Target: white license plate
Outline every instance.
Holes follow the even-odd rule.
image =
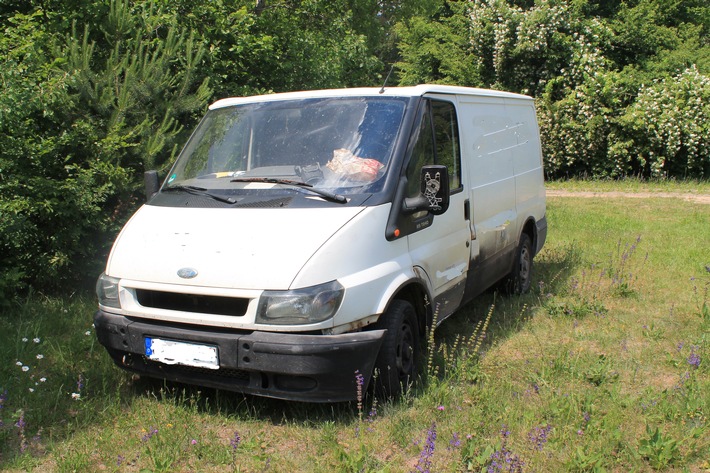
[[[177,364],[195,367],[214,369],[219,369],[219,362],[218,358],[217,347],[213,346],[146,337],[145,340],[145,354],[149,359],[168,364]]]

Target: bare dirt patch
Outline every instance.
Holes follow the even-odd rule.
[[[679,193],[673,192],[632,192],[612,191],[606,192],[584,191],[547,190],[547,197],[565,197],[588,198],[636,198],[640,199],[657,198],[677,198],[696,203],[710,205],[710,194]]]

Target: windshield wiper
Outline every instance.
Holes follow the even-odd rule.
[[[314,193],[330,201],[338,203],[347,203],[347,198],[342,195],[334,193],[314,187],[310,184],[300,181],[273,178],[259,177],[253,177],[251,178],[236,178],[231,180],[230,182],[248,182],[269,183],[294,186]]]
[[[164,188],[160,191],[179,191],[201,196],[206,196],[218,201],[230,204],[235,204],[237,201],[231,198],[225,197],[211,193],[205,188],[190,185],[186,186],[184,185],[176,184]]]

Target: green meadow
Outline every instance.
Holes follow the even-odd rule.
[[[400,399],[383,401],[363,392],[361,402],[334,404],[295,403],[139,379],[115,367],[93,333],[92,318],[96,303],[92,294],[75,294],[59,299],[33,294],[2,309],[0,320],[0,470],[66,472],[166,472],[170,471],[235,472],[551,472],[656,471],[701,472],[710,470],[710,394],[710,205],[674,198],[548,197],[549,234],[545,249],[535,258],[535,277],[531,293],[517,297],[488,292],[447,320],[429,338],[420,383]],[[551,190],[710,193],[710,185],[694,183],[619,183],[574,181],[551,183]]]

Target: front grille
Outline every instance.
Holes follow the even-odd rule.
[[[174,293],[141,289],[136,289],[136,296],[139,304],[145,307],[160,309],[217,315],[232,316],[244,316],[247,310],[249,299],[218,296],[196,295],[192,294]]]

